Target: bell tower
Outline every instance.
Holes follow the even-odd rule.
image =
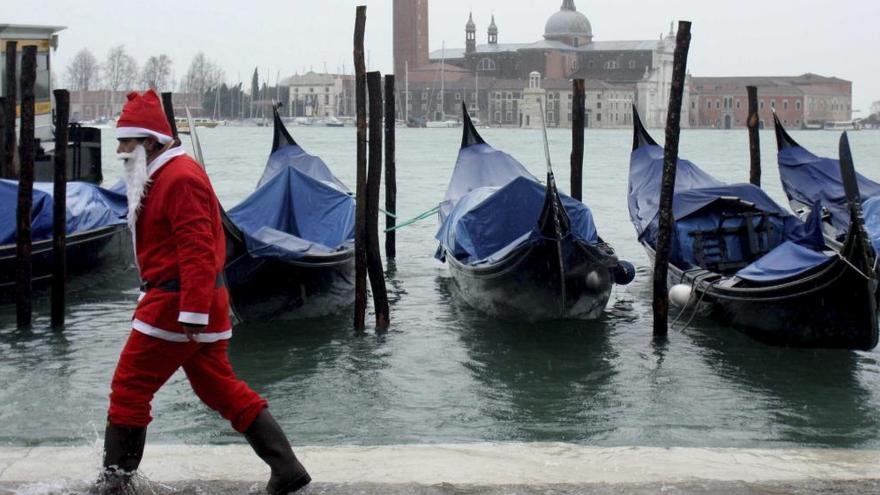
[[[472,17],[472,11],[466,24],[466,50],[465,50],[467,54],[474,53],[476,50],[476,27]]]
[[[494,13],[491,18],[491,22],[488,28],[488,44],[496,45],[498,41],[498,28],[496,24],[495,25]]]
[[[429,47],[428,0],[393,0],[393,39],[394,71],[397,78],[403,81],[406,66],[413,68],[428,64],[429,58]]]

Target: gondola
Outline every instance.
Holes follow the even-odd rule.
[[[332,173],[321,159],[305,152],[292,138],[281,120],[276,108],[274,112],[274,137],[270,156],[255,191],[241,203],[230,210],[223,220],[227,239],[226,283],[230,293],[234,314],[242,321],[259,321],[269,319],[292,319],[320,317],[335,313],[354,303],[354,244],[355,202],[348,190]]]
[[[547,182],[543,185],[512,157],[489,146],[476,130],[463,104],[463,136],[457,162],[439,212],[441,225],[436,237],[439,242],[436,258],[447,263],[457,292],[467,304],[490,316],[530,321],[552,319],[595,319],[601,315],[608,301],[615,278],[627,284],[635,273],[631,265],[619,262],[612,248],[599,237],[589,208],[579,201],[558,193],[552,171],[548,171]]]
[[[777,160],[782,185],[792,211],[800,217],[804,218],[817,208],[821,211],[823,233],[829,245],[838,250],[842,247],[850,222],[848,206],[841,177],[839,160],[832,158],[818,157],[798,144],[786,131],[776,115],[773,116],[778,150]],[[880,184],[857,173],[856,178],[865,221],[865,229],[876,252],[880,252]]]
[[[127,202],[125,195],[85,182],[70,182],[67,186],[67,232],[65,252],[69,284],[76,286],[90,275],[105,276],[111,272],[125,270],[133,264],[133,246],[126,222]],[[50,286],[53,263],[53,182],[35,182],[34,187],[32,209],[32,288],[38,292],[43,292]],[[17,257],[16,234],[16,211],[18,192],[18,181],[0,180],[0,303],[12,303],[15,297]]]
[[[724,184],[686,160],[679,159],[677,169],[673,204],[674,228],[672,233],[668,279],[669,286],[679,285],[685,294],[684,309],[705,310],[755,339],[772,345],[870,350],[877,345],[878,333],[874,292],[877,282],[871,267],[874,261],[861,225],[857,202],[849,201],[851,219],[855,218],[839,253],[826,249],[816,214],[803,222],[778,205],[759,188],[750,184]],[[630,165],[628,201],[630,215],[640,242],[653,259],[659,213],[658,208],[664,151],[647,133],[636,113],[634,117],[634,137]],[[857,187],[851,186],[848,197],[857,197]]]

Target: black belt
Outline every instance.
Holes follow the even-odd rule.
[[[172,279],[158,283],[154,283],[147,281],[142,281],[140,285],[140,290],[143,292],[153,289],[157,289],[169,292],[181,292],[181,284],[179,279]],[[219,272],[216,278],[214,288],[220,288],[225,286],[225,278],[223,272]]]

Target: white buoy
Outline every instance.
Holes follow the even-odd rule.
[[[678,284],[671,287],[668,293],[670,302],[676,306],[683,307],[687,305],[691,297],[692,290],[690,286],[685,284]]]

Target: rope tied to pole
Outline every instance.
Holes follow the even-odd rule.
[[[413,224],[430,217],[438,212],[439,212],[440,206],[438,205],[422,213],[391,228],[385,229],[385,233],[386,232],[394,231],[399,229]]]

